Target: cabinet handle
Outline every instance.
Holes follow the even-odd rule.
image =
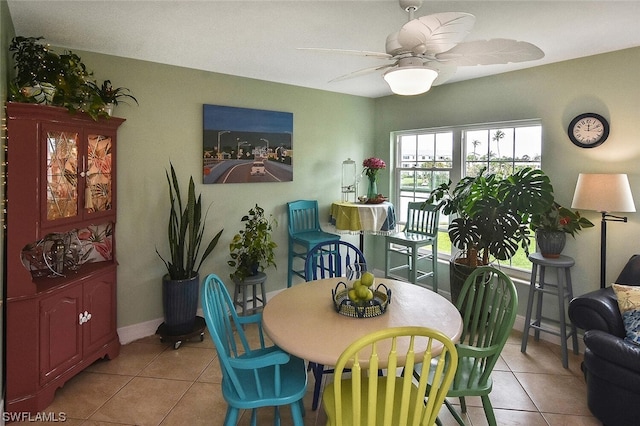
[[[86,311],[84,313],[80,313],[79,316],[79,325],[83,325],[83,324],[88,322],[91,319],[92,315]]]

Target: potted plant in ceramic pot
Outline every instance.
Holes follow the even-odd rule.
[[[580,215],[578,211],[572,211],[555,202],[548,210],[540,214],[533,215],[531,219],[530,227],[535,233],[537,246],[543,257],[552,258],[557,258],[564,248],[566,241],[566,234],[570,234],[573,238],[581,229],[593,227],[593,223]]]
[[[530,241],[529,221],[532,215],[546,212],[554,202],[553,188],[548,177],[543,171],[526,167],[509,176],[503,177],[496,174],[485,175],[484,170],[477,176],[463,178],[454,186],[451,181],[441,185],[432,191],[427,202],[432,203],[437,202],[445,215],[455,215],[454,219],[450,221],[448,231],[452,243],[460,252],[450,262],[451,286],[451,297],[455,304],[465,279],[476,267],[489,264],[493,260],[507,260],[514,256],[521,246],[527,252]]]
[[[163,276],[163,305],[166,329],[168,335],[182,335],[192,330],[195,322],[198,303],[199,281],[199,269],[203,262],[211,253],[217,244],[223,230],[219,231],[208,243],[204,251],[198,260],[201,245],[203,241],[207,214],[202,215],[202,202],[200,193],[196,198],[193,178],[190,177],[186,202],[183,206],[179,183],[173,166],[170,162],[170,175],[166,172],[169,190],[170,208],[170,214],[168,228],[168,244],[171,258],[165,259],[156,248],[156,252],[166,266],[167,274]]]
[[[96,82],[89,82],[87,83],[93,90],[96,97],[95,102],[104,104],[103,109],[110,117],[113,112],[113,108],[121,102],[124,103],[127,98],[133,100],[138,106],[139,104],[136,98],[131,94],[129,89],[122,87],[113,88],[110,80],[104,80],[101,86],[98,86]]]
[[[263,209],[257,203],[241,220],[245,225],[244,229],[239,231],[233,238],[229,246],[231,260],[228,261],[228,265],[236,269],[229,276],[236,282],[241,282],[247,277],[255,275],[270,266],[276,267],[274,249],[278,246],[272,239],[271,233],[273,228],[277,226],[277,222],[272,216],[267,217]]]

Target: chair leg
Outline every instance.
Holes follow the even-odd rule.
[[[303,418],[304,414],[303,409],[302,399],[300,401],[292,403],[291,406],[292,418],[294,425],[295,426],[303,426],[304,423]]]
[[[229,406],[227,409],[224,425],[227,426],[235,426],[237,423],[239,412],[240,411],[236,408]]]
[[[438,268],[438,258],[437,245],[434,244],[432,247],[432,253],[431,257],[432,263],[432,288],[435,293],[438,293],[438,276],[437,272]]]
[[[455,408],[449,401],[445,399],[445,404],[451,414],[455,419],[457,423],[461,426],[466,426],[463,420]]]
[[[281,426],[281,422],[280,415],[279,406],[275,406],[274,409],[274,426]],[[252,422],[252,426],[256,426],[258,425],[254,425]],[[254,409],[253,412],[258,411]]]
[[[483,407],[489,426],[495,426],[497,425],[492,405],[489,398],[489,397],[488,393],[487,395],[483,395],[481,398],[483,405]]]
[[[287,287],[291,287],[292,283],[293,267],[293,247],[291,241],[289,241],[288,250],[288,266],[287,283]]]
[[[313,368],[313,372],[315,380],[314,387],[314,391],[312,405],[312,410],[317,410],[319,403],[319,399],[321,388],[324,369],[324,365],[320,364],[315,364]]]
[[[417,247],[412,247],[411,250],[411,261],[410,270],[411,274],[410,281],[415,284],[418,284],[417,278],[418,274],[418,252]]]

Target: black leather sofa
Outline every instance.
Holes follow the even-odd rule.
[[[594,416],[607,426],[640,426],[640,346],[624,341],[625,331],[614,290],[609,286],[574,298],[569,304],[568,313],[573,324],[577,327],[585,330],[584,341],[586,348],[582,367],[587,385],[587,397],[588,407]],[[636,254],[632,256],[615,282],[619,284],[632,285],[640,285],[640,255]]]

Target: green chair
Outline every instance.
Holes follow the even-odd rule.
[[[385,237],[385,278],[406,278],[395,274],[399,271],[408,270],[407,277],[410,282],[417,284],[424,278],[431,277],[432,281],[432,289],[436,292],[438,291],[437,272],[437,244],[439,213],[438,206],[419,202],[410,202],[408,206],[408,212],[405,227],[402,232],[396,233]],[[430,271],[420,270],[419,262],[425,258],[431,261]],[[400,255],[405,259],[401,265],[392,266],[392,257],[396,257]],[[430,252],[421,252],[420,248],[430,247]]]
[[[344,426],[379,425],[383,426],[414,425],[433,426],[454,376],[458,358],[454,343],[439,331],[422,327],[399,327],[380,330],[358,339],[345,349],[337,361],[333,384],[325,387],[322,399],[328,426]],[[422,379],[414,382],[411,374],[403,374],[404,370],[411,372],[415,366],[422,367]],[[435,365],[431,374],[433,384],[428,388],[427,380],[432,361]],[[385,375],[378,374],[378,369],[386,369]],[[351,370],[347,376],[342,376],[346,369]]]
[[[510,333],[513,327],[517,310],[518,300],[515,286],[510,278],[503,272],[493,267],[486,266],[476,269],[466,280],[456,305],[463,317],[463,330],[460,340],[456,345],[459,358],[457,371],[447,397],[459,397],[462,413],[466,412],[465,396],[480,396],[489,426],[496,426],[496,421],[489,395],[492,389],[492,381],[491,374]],[[446,406],[460,425],[464,426],[464,422],[449,401],[445,401]]]
[[[307,376],[304,361],[283,351],[275,346],[265,347],[261,324],[262,313],[239,317],[236,312],[234,304],[223,282],[214,274],[210,274],[204,283],[201,298],[202,306],[207,326],[216,347],[222,373],[222,394],[228,405],[224,426],[236,426],[241,409],[252,410],[251,425],[256,426],[256,408],[274,406],[274,424],[280,425],[279,406],[290,405],[294,426],[303,426],[304,409],[302,400],[306,392]],[[258,324],[260,348],[251,348],[245,335],[243,326],[252,323]],[[210,419],[213,423],[220,424],[217,419]]]

